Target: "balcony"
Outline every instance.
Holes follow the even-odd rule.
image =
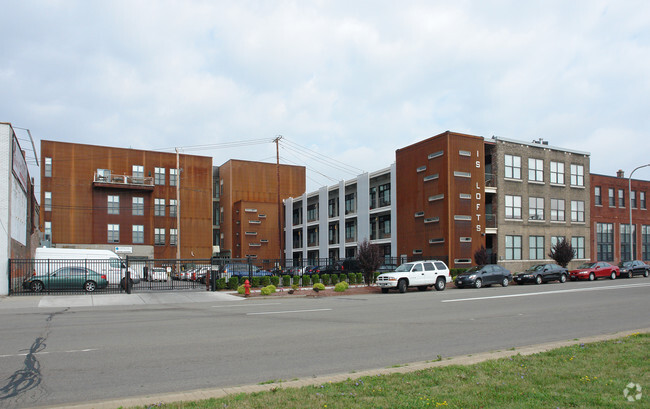
[[[93,187],[102,188],[119,188],[139,190],[147,190],[154,191],[154,181],[153,177],[136,177],[128,175],[104,174],[94,173],[93,183]]]
[[[486,193],[495,193],[497,192],[496,181],[496,175],[495,175],[491,173],[485,173],[485,189]]]

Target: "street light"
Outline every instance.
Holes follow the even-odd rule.
[[[646,164],[636,167],[630,174],[628,180],[628,186],[629,208],[629,225],[630,233],[629,231],[630,239],[630,257],[629,261],[632,261],[634,259],[633,252],[633,240],[632,217],[632,208],[631,185],[631,181],[633,173],[637,170],[641,168],[648,167],[650,166],[650,164]]]

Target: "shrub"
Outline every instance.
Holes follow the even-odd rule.
[[[319,274],[315,274],[311,276],[312,281],[315,285],[315,283],[320,283],[320,279]]]
[[[237,288],[237,292],[240,294],[244,294],[245,290],[245,288],[243,284],[241,285]]]
[[[304,275],[301,277],[302,281],[302,286],[310,286],[312,281],[311,280],[311,276],[307,275]]]
[[[279,286],[280,277],[276,276],[270,276],[270,280],[271,284],[275,286],[275,287]]]
[[[270,281],[270,277],[268,276],[263,276],[262,278],[261,276],[261,281],[260,283],[262,287],[266,287],[267,286],[271,283]]]
[[[283,287],[289,287],[291,284],[291,276],[287,275],[284,275],[282,278],[282,283]]]
[[[313,287],[314,290],[319,291],[325,290],[325,285],[321,283],[315,283]]]
[[[346,281],[342,281],[338,284],[343,284],[346,290],[347,289],[349,288],[349,284]]]
[[[343,292],[347,289],[346,282],[340,282],[335,285],[334,290],[337,292]]]
[[[354,273],[349,273],[348,276],[348,280],[349,284],[355,284],[356,282],[356,274]]]
[[[216,282],[216,289],[218,290],[222,290],[226,288],[226,279],[224,278],[218,278]]]
[[[237,276],[231,276],[229,280],[228,281],[228,289],[232,290],[236,290],[238,288],[239,284],[239,277]]]
[[[339,281],[342,282],[346,282],[348,279],[348,275],[346,273],[343,273],[339,274]]]
[[[259,291],[261,291],[261,295],[265,296],[266,295],[270,295],[271,293],[271,291],[269,287],[267,286],[268,287],[264,287]]]
[[[328,274],[322,274],[321,279],[323,284],[325,285],[329,285],[330,283],[330,275]]]
[[[363,273],[361,272],[357,272],[356,275],[356,282],[359,284],[364,284],[364,280]]]
[[[252,281],[251,286],[255,288],[260,287],[260,285],[261,277],[252,277]]]
[[[266,287],[270,289],[272,293],[275,293],[277,289],[275,285],[271,284]]]
[[[339,281],[340,279],[338,274],[333,274],[330,276],[332,284],[336,284],[340,282]]]

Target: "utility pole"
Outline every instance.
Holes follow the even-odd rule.
[[[282,259],[283,253],[283,246],[282,217],[281,219],[282,211],[280,191],[280,174],[279,151],[279,142],[282,138],[282,135],[278,135],[274,140],[276,147],[276,162],[277,184],[277,211],[278,225],[279,243],[278,241],[280,251],[279,258]]]
[[[175,147],[176,155],[176,213],[177,229],[176,246],[177,246],[176,253],[176,257],[179,261],[181,257],[181,245],[180,212],[180,172],[179,149]]]

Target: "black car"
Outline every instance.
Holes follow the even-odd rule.
[[[569,277],[568,270],[556,264],[551,263],[549,264],[539,264],[535,265],[523,272],[519,273],[514,276],[514,281],[518,284],[523,284],[528,282],[533,283],[540,284],[552,281],[558,281],[562,283],[566,282],[568,275]]]
[[[485,264],[487,265],[476,266],[458,275],[454,281],[456,288],[463,288],[467,286],[472,286],[476,288],[480,288],[484,286],[488,286],[494,284],[499,284],[506,288],[512,279],[512,275],[510,271],[501,266],[494,264]]]
[[[644,262],[639,260],[634,260],[632,261],[627,261],[619,263],[620,275],[631,279],[634,275],[642,275],[647,278],[650,274],[650,266]]]

